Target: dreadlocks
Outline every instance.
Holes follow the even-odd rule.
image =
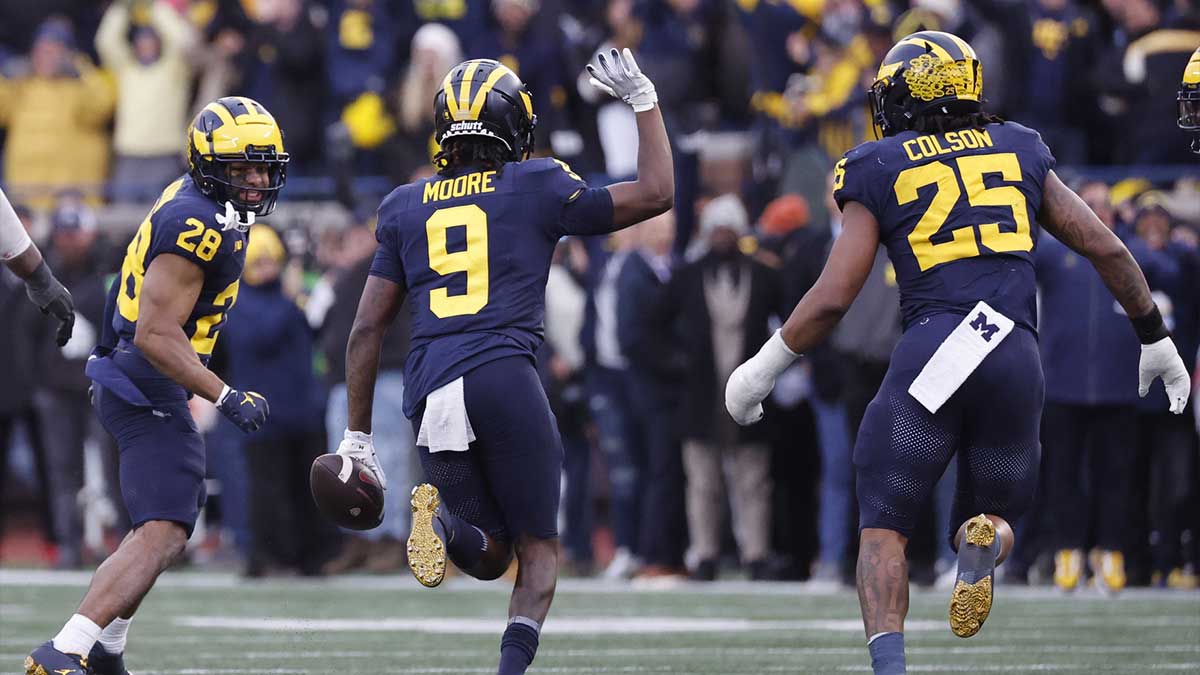
[[[1004,123],[1003,118],[993,114],[981,111],[967,113],[946,115],[940,114],[924,115],[913,120],[911,129],[920,133],[935,133],[939,134],[966,128],[979,128],[992,123]]]
[[[502,143],[488,138],[468,137],[448,138],[432,161],[438,169],[439,174],[445,176],[465,166],[482,165],[488,169],[500,171],[507,160],[509,152]]]

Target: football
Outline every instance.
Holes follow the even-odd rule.
[[[341,527],[356,530],[369,530],[381,524],[383,518],[384,492],[371,470],[358,460],[335,454],[326,454],[316,458],[311,466],[310,485],[312,496],[320,511]]]

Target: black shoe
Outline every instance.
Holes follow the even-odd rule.
[[[112,654],[106,651],[100,643],[96,643],[89,654],[87,660],[88,666],[94,675],[131,675],[124,665],[123,654]]]
[[[768,559],[752,561],[746,564],[748,574],[751,581],[766,581],[777,580],[780,578],[779,569]]]
[[[48,641],[33,651],[24,661],[24,675],[94,675],[88,664],[88,659],[80,655],[64,653],[54,647],[52,641]]]
[[[697,563],[696,568],[690,573],[690,579],[694,581],[699,581],[710,582],[715,580],[717,576],[717,560],[703,560]]]

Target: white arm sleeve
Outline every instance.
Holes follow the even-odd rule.
[[[32,243],[23,225],[16,214],[4,192],[0,188],[0,260],[7,261],[14,258],[24,252]]]

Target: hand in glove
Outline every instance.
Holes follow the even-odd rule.
[[[642,73],[628,47],[621,54],[615,49],[610,49],[607,59],[605,54],[598,54],[596,65],[588,64],[586,68],[591,77],[589,83],[606,93],[627,103],[637,112],[644,112],[653,108],[658,100],[654,84]]]
[[[336,454],[358,460],[374,473],[381,487],[386,491],[387,487],[386,477],[382,469],[378,464],[371,434],[347,429],[344,434],[344,438],[339,447]]]

